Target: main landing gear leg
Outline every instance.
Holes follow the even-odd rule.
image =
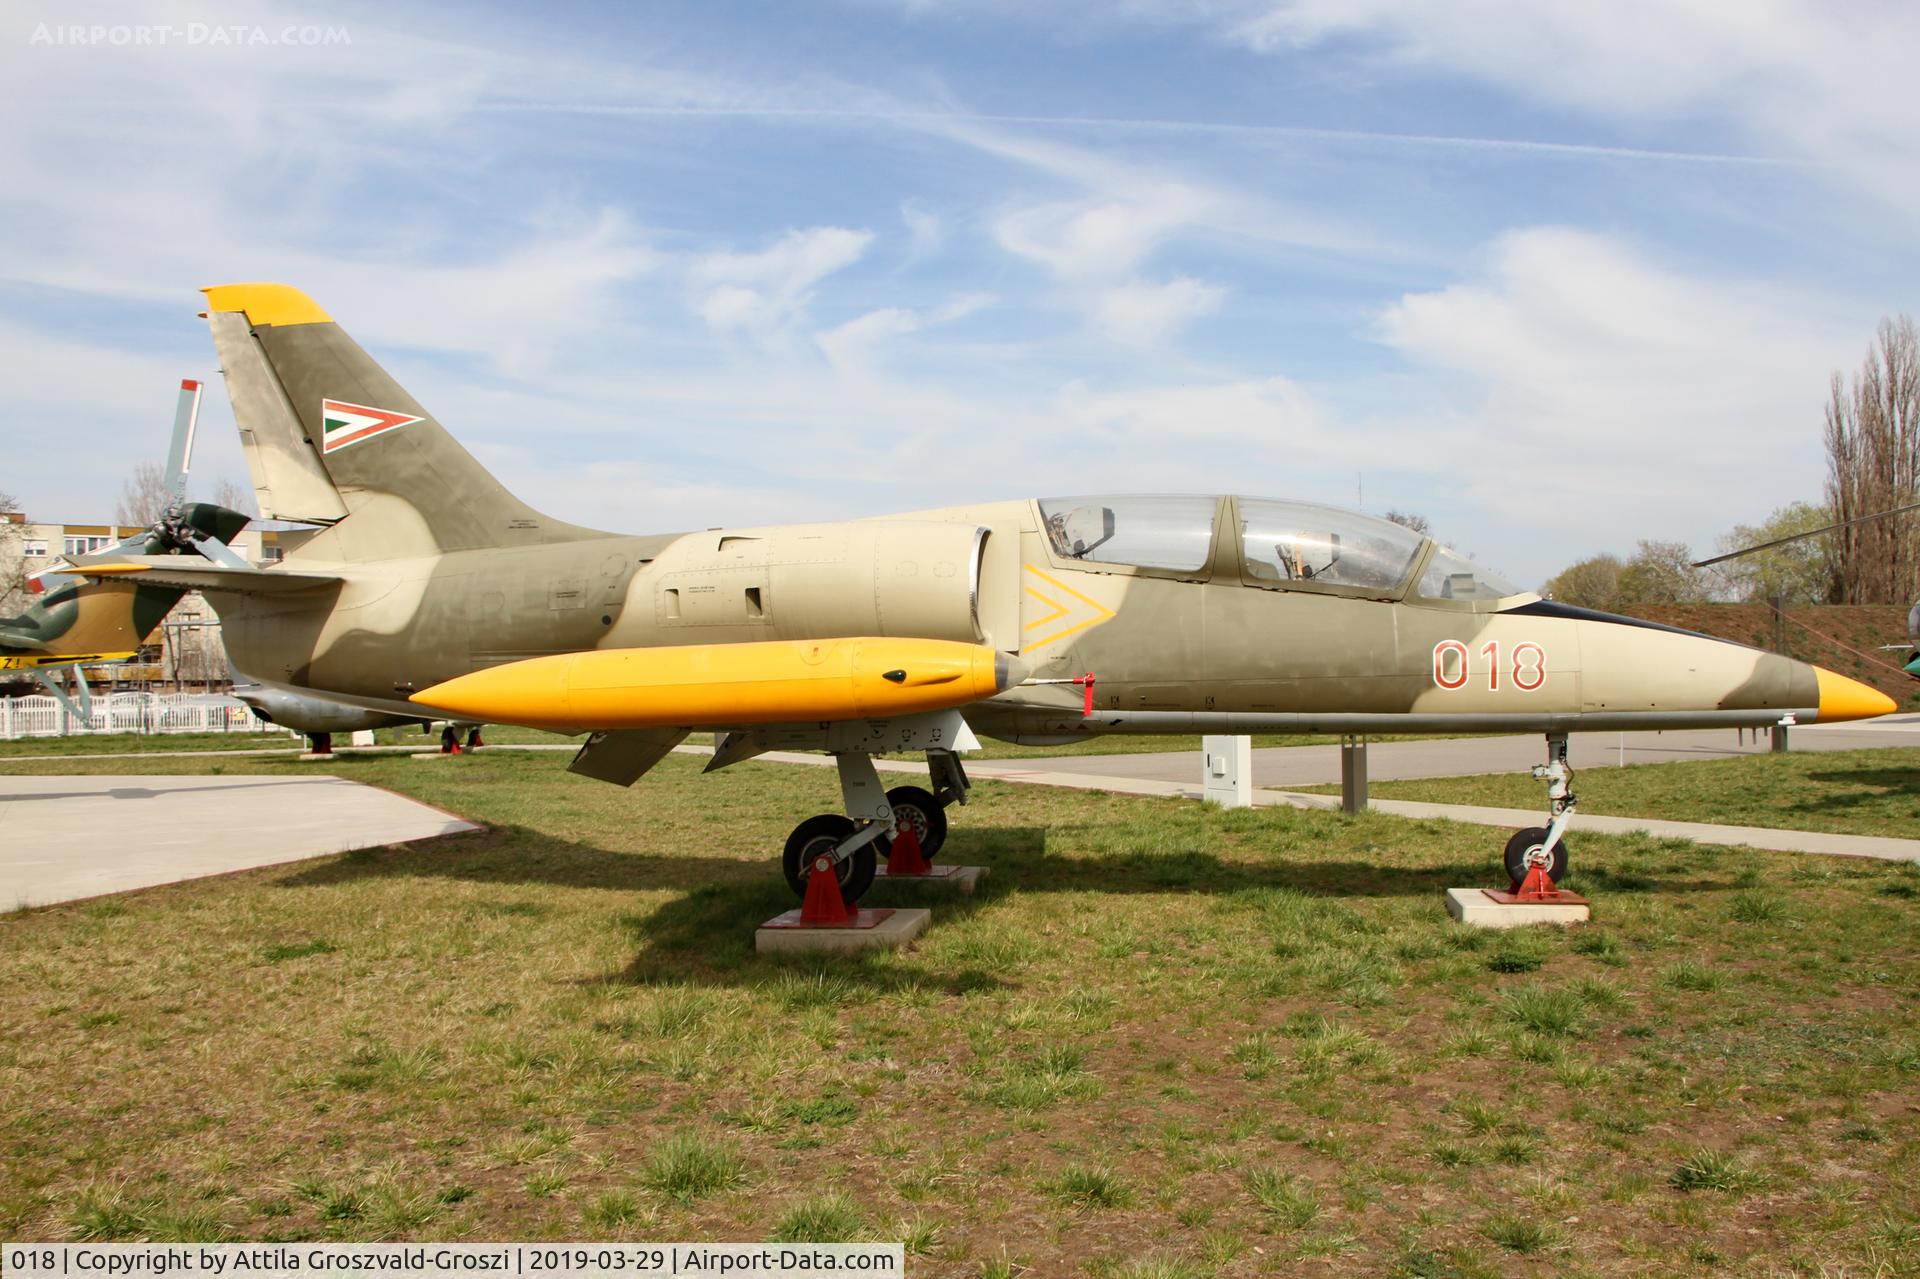
[[[894,857],[890,860],[889,874],[929,874],[929,864],[944,844],[949,828],[944,809],[953,803],[965,804],[969,782],[959,758],[947,750],[928,750],[927,755],[931,790],[915,786],[898,786],[886,792],[894,824]]]
[[[783,854],[783,869],[791,889],[812,907],[820,891],[809,892],[809,879],[816,874],[833,873],[842,906],[850,909],[868,889],[875,878],[878,856],[887,852],[894,823],[894,811],[870,756],[862,753],[835,754],[848,816],[824,814],[802,821],[789,836]]]
[[[1574,773],[1568,762],[1568,739],[1566,734],[1547,734],[1547,763],[1532,767],[1532,777],[1548,782],[1549,824],[1543,828],[1529,828],[1516,832],[1507,843],[1503,860],[1512,883],[1511,893],[1525,897],[1542,898],[1557,894],[1556,883],[1566,877],[1569,851],[1563,834],[1575,813],[1577,799],[1571,788]]]

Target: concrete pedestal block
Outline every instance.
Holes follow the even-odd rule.
[[[884,883],[927,890],[941,889],[967,894],[975,893],[980,881],[988,875],[990,869],[980,866],[950,866],[936,865],[929,875],[890,875],[884,865],[876,870],[875,885]]]
[[[773,918],[755,931],[755,946],[757,953],[849,953],[861,950],[895,948],[907,945],[925,931],[931,919],[931,910],[929,909],[856,910],[853,926],[841,927],[800,926],[798,909]]]
[[[1452,918],[1470,926],[1501,929],[1539,923],[1572,924],[1587,922],[1590,918],[1590,904],[1573,894],[1564,895],[1571,900],[1557,902],[1505,902],[1497,900],[1487,890],[1478,888],[1449,888],[1447,892],[1447,909]]]

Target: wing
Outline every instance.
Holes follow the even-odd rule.
[[[675,728],[658,728],[593,733],[569,765],[570,772],[621,786],[631,786],[686,738],[688,730]]]
[[[255,595],[277,595],[317,590],[343,582],[338,575],[233,567],[177,556],[121,556],[104,563],[75,563],[70,572],[96,580],[119,580],[196,590],[206,590]]]

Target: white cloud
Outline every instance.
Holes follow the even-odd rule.
[[[183,375],[206,377],[188,492],[197,499],[208,498],[220,478],[246,483],[246,470],[220,378],[197,367],[205,357],[188,361],[173,353],[135,352],[110,345],[66,339],[0,319],[0,379],[7,387],[7,491],[25,502],[30,518],[81,523],[112,518],[112,493],[138,463],[165,462],[178,387]]]
[[[1158,284],[1134,282],[1108,289],[1099,298],[1097,314],[1101,327],[1118,340],[1135,346],[1156,346],[1167,341],[1192,320],[1215,312],[1228,291],[1222,286],[1183,276]]]
[[[1424,401],[1386,410],[1407,445],[1456,475],[1460,492],[1501,510],[1516,527],[1545,520],[1558,532],[1587,524],[1604,545],[1623,546],[1638,536],[1679,537],[1703,546],[1737,519],[1752,519],[1781,502],[1817,494],[1820,480],[1819,418],[1830,371],[1855,362],[1861,316],[1843,317],[1819,299],[1667,269],[1622,242],[1580,231],[1540,227],[1503,236],[1489,247],[1476,277],[1437,291],[1406,294],[1381,315],[1377,336],[1411,361],[1442,376],[1417,384]]]
[[[815,334],[815,341],[833,366],[844,375],[866,376],[882,354],[901,339],[925,329],[960,320],[992,304],[994,298],[984,293],[964,293],[923,312],[901,307],[887,307],[870,311],[835,328]]]
[[[1732,5],[1709,0],[1630,0],[1608,5],[1541,4],[1530,0],[1469,0],[1441,6],[1418,0],[1288,0],[1284,3],[1233,4],[1211,11],[1236,38],[1257,49],[1284,52],[1351,48],[1352,41],[1397,71],[1424,71],[1476,79],[1537,101],[1622,122],[1702,120],[1728,123],[1764,152],[1786,151],[1846,171],[1852,179],[1910,207],[1920,204],[1920,117],[1910,109],[1907,89],[1912,50],[1920,46],[1920,10],[1895,0],[1839,8],[1813,0],[1756,0]]]
[[[1108,198],[1049,202],[1011,210],[995,221],[994,239],[1009,252],[1040,264],[1056,275],[1069,281],[1108,280],[1126,276],[1169,237],[1197,222],[1213,209],[1214,201],[1203,193],[1171,183],[1142,198],[1121,200]]]
[[[859,370],[869,364],[877,348],[887,345],[901,337],[918,331],[922,325],[920,317],[909,309],[890,307],[868,312],[836,328],[817,334],[816,341],[834,366],[847,370]]]
[[[997,244],[1010,253],[1043,267],[1065,287],[1064,297],[1087,316],[1097,334],[1131,346],[1155,346],[1170,341],[1189,322],[1218,308],[1225,288],[1185,276],[1157,283],[1140,278],[1138,272],[1169,240],[1216,231],[1228,219],[1226,198],[1176,181],[1148,185],[1148,194],[1122,199],[1105,196],[1034,204],[1004,212],[992,227]]]
[[[709,255],[692,265],[690,276],[697,294],[697,309],[711,328],[772,331],[796,317],[806,307],[812,286],[827,276],[857,262],[873,239],[872,232],[829,226],[790,230],[771,246],[757,253],[722,252]]]
[[[946,240],[946,227],[941,217],[911,199],[900,204],[900,216],[909,233],[909,254],[911,259],[920,260],[932,257],[940,251]]]

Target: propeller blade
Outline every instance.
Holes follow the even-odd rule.
[[[172,506],[183,504],[190,465],[202,387],[202,382],[183,378],[173,430],[166,474],[166,484]]]

